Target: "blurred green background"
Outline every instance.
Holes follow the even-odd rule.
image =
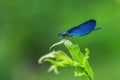
[[[0,0],[0,80],[81,80],[79,79],[74,77],[73,70],[70,68],[60,68],[60,74],[56,75],[52,72],[47,74],[47,70],[50,65],[49,63],[45,63],[41,65],[38,64],[38,59],[43,55],[47,54],[49,48],[52,44],[61,40],[57,34],[58,32],[66,30],[83,22],[90,19],[96,19],[97,23],[97,27],[102,26],[104,26],[104,28],[100,30],[93,32],[90,34],[86,36],[82,37],[75,37],[69,38],[72,42],[80,45],[82,51],[84,52],[84,48],[86,48],[86,47],[90,49],[90,64],[92,67],[95,75],[94,76],[94,80],[119,80],[120,78],[120,23],[120,0]]]

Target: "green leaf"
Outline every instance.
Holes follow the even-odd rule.
[[[86,50],[85,55],[83,62],[84,60],[83,64],[84,62],[85,72],[89,75],[87,76],[91,79],[89,80],[93,80],[94,74],[93,76],[93,71],[92,70],[87,59],[89,58],[88,54],[89,56],[89,51],[86,47],[85,52]]]
[[[48,69],[49,73],[51,71],[55,71],[53,72],[57,74],[59,73],[57,69],[59,67],[66,67],[70,66],[75,68],[74,73],[76,77],[80,77],[84,76],[88,78],[86,79],[93,80],[93,72],[90,66],[88,61],[89,55],[90,54],[88,49],[86,47],[85,52],[85,54],[83,54],[80,50],[80,48],[78,44],[74,44],[70,41],[65,39],[64,39],[59,42],[54,44],[50,47],[50,51],[53,47],[60,45],[60,44],[64,44],[68,50],[71,56],[70,58],[64,51],[60,50],[54,51],[56,50],[54,50],[48,54],[45,55],[40,58],[38,62],[41,63],[46,61],[52,64],[50,68]]]
[[[79,45],[75,45],[73,44],[68,40],[67,39],[64,43],[64,44],[67,48],[70,53],[70,55],[71,55],[73,60],[79,62],[82,66],[81,62],[82,64],[82,60],[84,56],[82,52],[80,52],[80,50]]]
[[[59,42],[52,45],[49,49],[50,52],[52,48],[63,43],[64,43],[65,39],[64,39]]]

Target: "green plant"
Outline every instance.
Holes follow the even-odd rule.
[[[64,44],[67,48],[71,56],[71,57],[67,55],[64,51],[60,50],[54,51],[56,50],[54,50],[48,54],[45,55],[40,58],[38,62],[41,64],[41,63],[46,61],[51,63],[52,64],[50,68],[48,69],[49,73],[51,71],[53,71],[57,74],[59,73],[57,69],[59,67],[65,67],[70,66],[75,68],[74,73],[76,77],[80,77],[84,76],[89,80],[93,80],[93,72],[90,66],[88,61],[89,55],[89,51],[86,47],[85,52],[85,54],[83,54],[80,50],[80,48],[78,44],[74,44],[70,41],[65,39],[61,40],[60,42],[53,44],[50,48],[50,50],[54,47],[61,44]]]

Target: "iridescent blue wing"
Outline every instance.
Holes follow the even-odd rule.
[[[77,26],[72,28],[67,31],[69,36],[83,36],[88,34],[93,31],[96,25],[96,21],[94,20],[89,20]]]

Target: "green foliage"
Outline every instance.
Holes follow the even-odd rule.
[[[48,54],[45,55],[40,58],[38,62],[41,63],[46,61],[51,63],[52,64],[50,68],[48,69],[49,73],[50,71],[54,71],[57,75],[59,73],[57,69],[59,67],[66,67],[70,66],[75,68],[74,73],[76,77],[85,77],[89,79],[87,80],[93,80],[93,72],[90,66],[88,61],[89,55],[89,51],[86,47],[85,52],[85,53],[84,55],[81,51],[80,53],[80,48],[78,44],[71,44],[73,43],[68,40],[64,39],[59,42],[54,44],[50,47],[50,50],[54,47],[61,44],[64,44],[67,48],[71,56],[71,57],[67,55],[64,51],[60,50],[54,51],[56,50],[54,50]]]

